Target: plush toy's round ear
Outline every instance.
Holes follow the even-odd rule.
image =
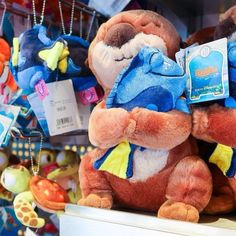
[[[188,45],[189,46],[195,43],[203,44],[208,42],[213,41],[214,31],[215,31],[215,27],[208,27],[204,28],[194,33],[187,38],[186,42]]]
[[[227,38],[231,36],[232,34],[236,32],[236,23],[234,23],[234,20],[230,17],[220,22],[216,27],[214,34],[214,39],[219,39],[224,37],[228,37]]]
[[[134,32],[134,34],[139,33],[143,33],[147,35],[154,35],[160,37],[164,42],[166,46],[167,50],[167,56],[174,59],[175,53],[179,50],[180,42],[180,38],[174,26],[166,19],[160,15],[156,13],[151,11],[139,10],[132,10],[128,11],[122,12],[113,17],[105,23],[101,25],[99,29],[95,38],[91,44],[89,48],[89,53],[88,57],[89,63],[90,68],[95,75],[97,79],[102,85],[101,80],[93,67],[92,58],[92,53],[95,46],[101,41],[105,42],[107,38],[106,36],[109,30],[113,27],[119,24],[124,26],[124,23],[130,25]],[[116,46],[121,47],[120,43],[116,42]],[[119,38],[122,40],[125,38],[121,37]]]
[[[226,11],[225,13],[221,14],[220,15],[220,20],[219,18],[220,22],[221,22],[229,18],[231,18],[233,21],[235,25],[236,23],[236,5],[233,6]]]

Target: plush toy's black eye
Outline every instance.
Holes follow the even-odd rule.
[[[47,159],[47,161],[50,162],[51,160],[51,158],[48,154]]]

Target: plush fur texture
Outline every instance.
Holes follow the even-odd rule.
[[[90,116],[89,127],[89,138],[92,144],[99,148],[87,154],[82,160],[79,172],[80,181],[83,198],[79,201],[80,205],[105,208],[110,208],[115,205],[135,209],[157,211],[159,217],[196,222],[199,218],[199,214],[208,204],[212,190],[212,182],[211,175],[206,164],[197,155],[196,143],[190,137],[192,121],[190,115],[174,110],[165,113],[157,112],[142,108],[136,108],[129,112],[120,108],[113,108],[107,109],[105,103],[106,95],[103,101],[97,105]],[[89,48],[89,65],[100,83],[108,93],[115,80],[115,75],[110,71],[120,68],[117,62],[113,60],[112,66],[108,69],[105,63],[100,62],[100,69],[94,66],[99,58],[94,56],[98,44],[104,44],[106,49],[116,51],[132,41],[141,33],[144,45],[149,44],[148,38],[155,36],[157,43],[155,47],[161,50],[166,49],[167,56],[172,57],[179,48],[179,37],[172,24],[158,14],[148,11],[131,11],[118,14],[100,27],[96,37]],[[146,148],[142,155],[137,149],[134,153],[134,176],[129,179],[122,179],[103,171],[93,169],[93,163],[103,155],[107,149],[116,145],[125,140],[129,142]],[[103,71],[107,70],[110,74],[109,80],[103,78],[98,70]]]
[[[215,27],[208,27],[204,28],[194,33],[187,38],[186,42],[188,46],[189,46],[195,43],[203,44],[209,42],[213,40],[214,33],[215,31]]]
[[[224,13],[220,15],[220,21],[223,21],[229,18],[232,18],[235,24],[236,24],[236,5],[235,5],[230,8]]]

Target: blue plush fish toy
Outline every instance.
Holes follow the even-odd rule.
[[[28,30],[21,34],[19,38],[14,38],[13,43],[12,67],[12,71],[15,79],[19,87],[26,90],[30,89],[34,89],[36,84],[41,80],[48,81],[53,72],[58,67],[58,63],[62,65],[61,68],[65,71],[67,66],[66,62],[66,58],[69,53],[66,47],[65,41],[61,38],[54,40],[51,39],[47,36],[45,27],[40,25],[35,25],[32,29]]]
[[[61,36],[67,43],[70,54],[67,59],[67,69],[65,73],[61,73],[60,76],[59,80],[70,79],[72,80],[74,89],[77,92],[86,90],[92,87],[96,87],[98,83],[97,82],[95,77],[85,64],[85,62],[88,58],[88,54],[89,42],[85,40],[80,37],[72,35],[63,35]]]
[[[236,109],[236,42],[229,42],[228,45],[228,56],[229,74],[229,78],[230,84],[229,82],[230,97],[226,98],[225,101],[225,106],[227,107]]]
[[[179,110],[186,113],[190,113],[186,100],[181,98],[185,90],[187,78],[182,69],[177,63],[167,57],[156,48],[144,47],[139,52],[133,59],[129,66],[122,71],[117,78],[114,85],[107,98],[106,104],[107,108],[118,107],[130,111],[136,107],[146,108],[150,110],[161,112],[167,112],[173,109]],[[126,141],[125,141],[111,148],[98,160],[94,164],[94,168],[108,172],[124,179],[133,177],[133,157],[134,153],[137,148],[143,150],[146,148],[139,147]]]

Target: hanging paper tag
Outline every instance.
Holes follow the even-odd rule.
[[[39,100],[44,100],[45,97],[49,94],[47,86],[44,80],[40,80],[35,86],[35,89],[37,93],[39,98],[41,99]]]
[[[47,84],[49,95],[45,97],[43,101],[43,105],[49,129],[49,132],[51,136],[57,135],[77,130],[81,128],[81,124],[74,91],[73,86],[71,80],[65,80],[63,81],[55,82]]]
[[[112,0],[108,1],[104,0],[96,1],[98,0],[89,0],[88,6],[93,8],[105,15],[108,16],[112,16],[118,13],[124,9],[128,4],[131,0]]]
[[[186,73],[188,77],[187,88],[187,97],[188,103],[195,103],[208,101],[221,99],[229,96],[228,68],[227,49],[227,38],[222,39],[218,40],[192,48],[188,48],[186,51]]]
[[[184,49],[181,48],[180,51],[178,51],[175,55],[176,60],[177,64],[183,68],[184,72],[186,72],[186,50],[193,47],[198,46],[198,43],[195,43],[193,44],[188,47]]]
[[[12,119],[4,116],[2,115],[0,115],[0,146],[3,142],[5,137],[6,136],[9,129],[11,127]]]
[[[180,49],[180,51],[178,51],[175,55],[176,61],[178,65],[182,67],[185,72],[185,49]]]
[[[25,236],[37,236],[39,235],[34,232],[34,231],[27,227],[25,232]]]
[[[28,95],[28,97],[27,97],[32,109],[33,109],[34,113],[37,118],[39,124],[43,131],[45,136],[49,136],[49,131],[47,122],[45,114],[45,111],[43,105],[41,101],[37,95],[37,93],[33,93],[33,94]]]
[[[0,146],[8,144],[5,141],[6,138],[10,129],[15,123],[20,111],[20,107],[13,106],[9,105],[5,105],[1,104],[0,107]],[[8,139],[7,140],[8,142]]]

